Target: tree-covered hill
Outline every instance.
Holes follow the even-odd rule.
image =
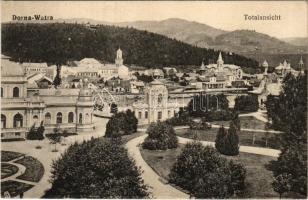
[[[55,64],[64,63],[69,60],[79,60],[87,57],[91,57],[108,62],[114,62],[116,49],[120,46],[123,51],[124,63],[128,65],[133,64],[149,67],[178,66],[200,65],[203,59],[207,64],[210,60],[216,62],[219,52],[209,49],[199,48],[161,35],[129,28],[122,28],[104,25],[97,26],[96,28],[89,28],[84,25],[78,24],[57,23],[45,24],[24,24],[10,23],[8,24],[2,24],[2,53],[9,56],[14,60],[37,62],[46,62]],[[231,55],[223,53],[225,63],[232,63],[243,67],[245,71],[254,71],[258,65],[257,61],[235,54]]]

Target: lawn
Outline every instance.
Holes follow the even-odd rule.
[[[27,156],[15,162],[24,165],[26,168],[25,173],[17,177],[17,179],[19,179],[34,182],[39,182],[42,177],[44,173],[44,168],[41,162],[40,162],[36,159],[30,156]]]
[[[24,154],[16,152],[8,151],[1,151],[1,162],[7,162],[15,159],[20,157],[24,155]]]
[[[17,173],[18,169],[18,167],[14,165],[7,163],[1,163],[1,179],[3,179],[8,177],[12,175]]]
[[[240,153],[239,156],[232,157],[224,156],[223,157],[234,160],[243,164],[247,170],[246,183],[247,188],[243,197],[241,198],[276,198],[279,196],[273,190],[271,184],[273,178],[272,173],[265,168],[265,165],[270,161],[276,158],[271,157],[245,153]],[[168,181],[168,175],[172,167],[176,160],[176,158],[180,153],[183,146],[181,144],[179,148],[165,151],[153,151],[147,150],[140,148],[143,159],[153,168],[156,173]]]
[[[259,120],[252,116],[242,116],[244,117],[239,117],[241,124],[241,128],[246,129],[256,129],[265,130],[266,124],[265,122]],[[230,121],[212,121],[214,122],[210,122],[210,123],[218,125],[223,125],[229,127]]]
[[[2,199],[4,196],[4,192],[8,191],[11,197],[15,197],[19,195],[21,193],[23,193],[33,187],[33,185],[28,184],[15,181],[10,180],[8,181],[1,182],[1,195]]]
[[[247,131],[240,131],[239,136],[240,141],[240,145],[248,146],[267,147],[277,149],[279,148],[278,142],[275,138],[275,134],[270,132],[267,136],[266,133]],[[218,128],[210,128],[212,129],[204,130],[200,130],[182,129],[176,130],[176,134],[179,136],[192,139],[198,139],[204,141],[210,141],[214,142],[215,141],[218,130]],[[266,141],[266,137],[267,139],[267,144]],[[254,141],[253,143],[253,139],[254,137]]]

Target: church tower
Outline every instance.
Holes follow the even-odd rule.
[[[116,57],[115,62],[116,66],[118,67],[123,65],[122,50],[119,48],[116,53]]]
[[[217,61],[217,65],[218,71],[222,71],[224,62],[222,58],[221,52],[220,51],[219,56]]]
[[[302,73],[303,75],[304,71],[304,63],[302,57],[302,55],[299,62],[299,67],[300,73]]]

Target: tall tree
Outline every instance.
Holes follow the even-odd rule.
[[[61,65],[59,64],[57,64],[56,75],[53,82],[54,87],[57,89],[58,86],[61,85]]]
[[[270,164],[270,168],[273,172],[275,177],[285,174],[289,174],[290,178],[291,191],[307,196],[307,118],[307,74],[302,74],[296,77],[290,73],[286,75],[283,81],[283,89],[278,98],[268,98],[266,105],[268,112],[268,117],[272,120],[273,126],[284,132],[279,134],[278,138],[281,143],[280,145],[281,153],[276,161],[274,161]]]

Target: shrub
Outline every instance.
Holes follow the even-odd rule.
[[[180,112],[178,116],[175,116],[171,118],[166,120],[166,123],[173,126],[182,126],[189,125],[191,122],[192,121],[188,113],[186,112]]]
[[[233,162],[229,162],[224,158],[220,157],[213,147],[204,146],[199,142],[194,142],[192,143],[187,143],[173,166],[169,175],[170,182],[175,184],[188,191],[197,198],[228,198],[244,189],[246,172],[245,168],[241,165]]]
[[[251,95],[244,95],[236,97],[235,102],[234,110],[244,112],[256,112],[259,108],[259,104],[257,95],[249,94]]]
[[[173,127],[164,122],[158,122],[156,123],[152,123],[148,128],[146,132],[147,132],[148,136],[144,141],[143,146],[143,148],[153,150],[163,150],[175,148],[178,146],[178,140],[174,131]]]
[[[202,130],[211,129],[211,124],[207,122],[206,121],[204,117],[202,117],[200,122],[196,122],[191,120],[189,125],[190,127],[190,129],[197,130]]]
[[[134,160],[129,157],[126,149],[121,146],[109,141],[100,139],[92,139],[79,144],[75,143],[68,148],[64,154],[57,160],[53,162],[51,171],[52,175],[50,181],[52,185],[51,189],[46,192],[44,198],[116,198],[145,198],[149,196],[148,187],[144,183],[141,177],[141,169],[136,166]]]
[[[214,111],[210,111],[204,114],[204,116],[207,120],[207,121],[211,122],[212,121],[228,121],[232,119],[232,114],[231,110],[227,109],[227,110]]]
[[[32,127],[31,127],[29,132],[26,137],[28,141],[29,140],[43,140],[44,138],[44,133],[45,129],[43,125],[43,122],[41,122],[40,126],[37,128],[36,129],[34,124]]]
[[[137,130],[138,121],[134,114],[135,113],[130,110],[125,111],[127,112],[121,112],[117,113],[113,116],[111,118],[108,122],[106,126],[105,136],[108,137],[113,137],[113,138],[122,136],[123,135],[131,134],[136,132]]]

